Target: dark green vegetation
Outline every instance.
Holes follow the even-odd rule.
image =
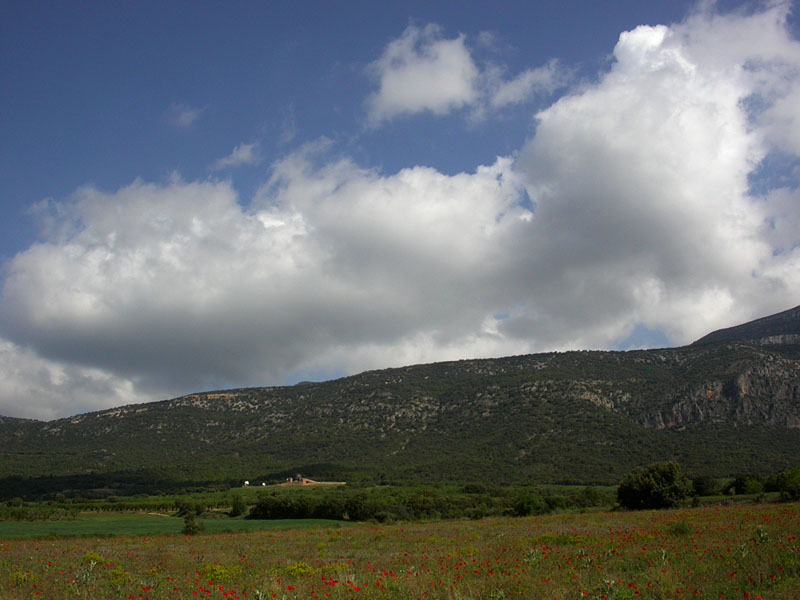
[[[441,484],[434,486],[394,486],[290,487],[244,488],[206,494],[146,496],[90,500],[64,497],[60,494],[46,496],[35,500],[11,499],[0,504],[0,521],[73,521],[86,514],[128,513],[170,515],[184,519],[191,514],[200,519],[218,519],[229,520],[245,518],[294,519],[321,518],[340,520],[425,520],[443,518],[474,518],[486,516],[541,514],[555,510],[597,507],[611,507],[614,503],[613,486],[500,486],[477,484]]]
[[[780,492],[782,499],[789,501],[796,501],[800,500],[800,468],[797,468],[781,473],[775,477],[775,487]]]
[[[710,335],[688,347],[626,352],[567,352],[441,363],[375,371],[328,382],[201,393],[150,404],[128,406],[47,422],[0,418],[0,498],[31,497],[59,491],[84,497],[164,492],[207,487],[211,482],[238,486],[242,480],[275,482],[297,472],[309,477],[358,483],[471,482],[490,484],[545,482],[614,484],[638,465],[675,459],[693,476],[724,477],[740,474],[777,473],[800,464],[800,307],[772,317]]]
[[[250,511],[249,519],[313,518],[384,522],[470,518],[475,519],[491,516],[524,516],[544,514],[559,510],[611,507],[614,502],[613,492],[607,489],[562,486],[548,489],[529,486],[514,488],[470,484],[459,487],[447,486],[438,487],[410,487],[378,486],[362,489],[332,488],[277,490],[261,494],[257,503]]]
[[[568,510],[607,509],[614,505],[614,493],[611,487],[546,486],[503,487],[468,484],[432,486],[386,486],[358,487],[242,489],[190,496],[172,496],[131,498],[121,502],[94,501],[70,502],[10,500],[0,505],[0,539],[22,537],[49,537],[175,534],[191,535],[227,531],[251,531],[265,528],[257,522],[283,522],[287,526],[365,521],[381,522],[476,518],[494,516],[528,516]],[[239,516],[232,516],[236,505],[240,508]]]
[[[674,462],[662,462],[635,469],[622,480],[617,490],[617,498],[621,506],[630,509],[650,509],[673,508],[680,507],[693,491],[692,481],[682,472],[680,465]]]

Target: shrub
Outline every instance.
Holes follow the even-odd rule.
[[[184,527],[182,533],[186,535],[195,535],[203,531],[204,528],[202,523],[198,523],[196,519],[196,515],[194,511],[190,511],[185,514],[184,519]]]
[[[514,514],[517,516],[521,516],[540,515],[551,511],[543,498],[538,493],[529,493],[519,497],[514,506]]]
[[[625,477],[620,484],[617,491],[617,499],[621,506],[631,509],[655,509],[675,507],[680,505],[693,491],[693,486],[688,477],[683,474],[680,466],[675,462],[663,462],[652,464],[645,468],[637,468]]]

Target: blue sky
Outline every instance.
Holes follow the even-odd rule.
[[[673,22],[685,17],[688,2],[645,3],[633,1],[595,3],[563,2],[505,2],[501,10],[487,2],[466,3],[454,11],[451,3],[301,2],[297,3],[245,2],[223,7],[219,2],[35,3],[15,2],[6,7],[2,23],[3,147],[1,174],[5,223],[0,250],[6,258],[27,247],[36,231],[26,213],[30,205],[46,197],[61,198],[87,182],[111,190],[138,178],[161,180],[175,170],[188,179],[209,177],[209,165],[241,144],[257,142],[265,166],[302,144],[327,135],[364,165],[390,172],[421,163],[451,174],[518,150],[531,128],[531,105],[468,128],[460,117],[403,119],[376,130],[364,131],[364,100],[373,86],[364,68],[410,24],[440,24],[445,37],[467,34],[479,57],[501,63],[511,74],[556,58],[590,77],[604,67],[620,32],[644,23]],[[237,187],[249,193],[264,179],[264,170],[236,174]],[[170,126],[180,111],[199,111],[189,127]],[[495,36],[495,47],[480,47],[475,38],[485,31]]]
[[[799,304],[800,46],[795,2],[558,2],[437,2],[161,3],[6,3],[0,23],[0,215],[0,414],[47,418],[218,387],[279,384],[418,362],[576,348],[624,348],[687,343],[711,330]]]

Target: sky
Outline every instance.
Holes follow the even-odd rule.
[[[215,389],[324,380],[368,370],[429,362],[578,349],[625,349],[685,345],[709,332],[800,305],[800,30],[797,1],[584,1],[425,2],[43,2],[11,0],[0,13],[0,415],[48,420],[95,410]]]

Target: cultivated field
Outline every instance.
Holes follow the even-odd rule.
[[[800,598],[800,505],[795,503],[716,507],[649,512],[577,512],[525,518],[493,518],[471,521],[446,521],[387,525],[358,524],[353,526],[190,536],[116,537],[107,539],[31,540],[0,541],[0,598],[173,599],[415,599],[482,600],[523,597],[537,600],[606,599],[720,599],[787,600]]]
[[[46,539],[76,537],[149,536],[181,533],[185,525],[183,518],[165,515],[125,512],[127,513],[84,513],[74,520],[50,521],[0,521],[0,545],[2,540],[21,539]],[[249,520],[224,518],[226,519],[203,519],[199,521],[207,534],[250,532],[265,530],[330,527],[340,527],[342,522],[321,519]]]

